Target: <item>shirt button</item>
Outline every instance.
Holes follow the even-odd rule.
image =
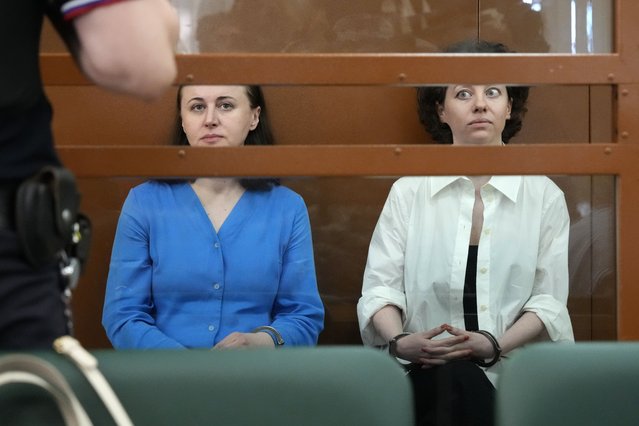
[[[213,325],[209,325],[208,329],[209,331],[213,331],[215,330],[215,326]]]
[[[220,247],[220,245],[217,241],[215,244],[214,242],[214,246],[216,249]]]
[[[485,274],[488,270],[487,268],[483,267],[480,269],[480,273]]]
[[[481,305],[480,308],[481,311],[484,312],[489,308],[485,305]]]
[[[484,232],[485,235],[490,235],[491,231],[490,229],[486,229]]]
[[[213,286],[214,289],[217,290],[220,288],[220,284],[219,283],[215,283]]]

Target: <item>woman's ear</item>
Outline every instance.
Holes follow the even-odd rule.
[[[510,119],[511,117],[512,106],[513,100],[512,98],[509,98],[509,100],[507,108],[507,112],[506,119]]]
[[[445,113],[444,108],[441,104],[437,103],[436,102],[436,106],[437,114],[439,118],[440,122],[445,123],[444,117],[445,119]]]
[[[252,119],[250,125],[250,130],[255,130],[259,123],[259,120],[261,111],[261,107],[258,106],[253,110],[252,115]]]

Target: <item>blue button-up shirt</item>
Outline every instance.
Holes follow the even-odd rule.
[[[278,185],[267,191],[245,191],[217,233],[196,194],[187,182],[172,183],[151,181],[132,189],[123,206],[116,233],[109,272],[103,316],[103,324],[115,348],[187,348],[211,347],[232,332],[248,332],[259,326],[270,325],[279,331],[287,345],[314,345],[323,326],[324,309],[317,288],[309,219],[302,197],[287,188]]]

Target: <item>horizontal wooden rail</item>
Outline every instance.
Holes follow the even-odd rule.
[[[179,83],[200,82],[337,85],[399,85],[444,84],[455,82],[466,82],[472,75],[473,83],[550,84],[607,84],[633,81],[637,77],[631,73],[633,68],[625,66],[617,55],[542,55],[538,54],[498,55],[483,55],[471,56],[444,54],[220,54],[212,55],[183,56],[179,58]]]
[[[249,146],[234,148],[204,148],[161,146],[128,147],[122,146],[59,146],[59,152],[64,162],[80,177],[135,177],[244,176],[384,176],[473,174],[531,174],[616,175],[636,169],[639,147],[633,144],[559,144],[555,145],[515,145],[504,147],[458,147],[434,145],[295,145],[261,147]]]
[[[470,75],[474,83],[543,84],[593,84],[597,85],[630,83],[636,81],[637,58],[622,57],[617,54],[594,54],[590,55],[550,54],[467,55],[437,54],[343,54],[220,53],[216,54],[178,55],[178,83],[224,84],[305,85],[404,85],[445,84],[453,82],[467,82]],[[91,84],[79,71],[69,54],[41,54],[43,79],[46,85],[87,85]]]

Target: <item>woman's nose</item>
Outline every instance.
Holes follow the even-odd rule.
[[[219,124],[218,117],[214,108],[209,108],[206,113],[205,121],[205,125],[208,127],[214,127],[218,125]]]
[[[481,112],[486,111],[486,101],[485,97],[481,94],[478,94],[475,98],[474,111],[477,112]]]

